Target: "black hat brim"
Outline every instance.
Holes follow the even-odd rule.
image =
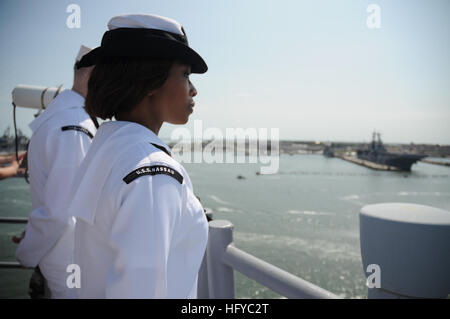
[[[161,59],[168,59],[177,60],[191,66],[191,73],[197,73],[201,74],[206,72],[208,68],[202,57],[195,51],[188,46],[180,42],[169,39],[152,37],[138,41],[131,41],[127,43],[102,43],[102,46],[94,49],[87,54],[79,61],[78,66],[81,67],[85,67],[95,65],[102,56],[135,57],[145,57]]]
[[[99,57],[99,53],[100,47],[98,47],[85,54],[77,64],[77,69],[79,69],[85,67],[89,67],[95,65],[97,62]]]

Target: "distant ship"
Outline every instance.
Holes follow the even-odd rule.
[[[15,150],[15,144],[16,140],[14,135],[12,134],[11,133],[11,128],[8,126],[5,130],[2,137],[1,135],[0,138],[0,153],[13,153]],[[18,149],[21,150],[27,150],[29,139],[24,135],[20,129],[18,129],[17,132],[17,141]]]
[[[357,157],[360,159],[372,162],[379,164],[390,166],[402,171],[411,171],[411,166],[418,161],[426,157],[426,155],[406,154],[391,153],[387,151],[382,142],[380,137],[380,133],[373,132],[373,136],[372,141],[369,145],[369,150],[357,150]],[[377,135],[378,139],[375,139]]]
[[[323,150],[323,154],[325,157],[332,158],[334,157],[334,153],[331,147],[329,146],[325,146],[325,148]]]

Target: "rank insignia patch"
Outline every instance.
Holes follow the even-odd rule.
[[[67,126],[61,127],[61,130],[64,131],[70,130],[74,130],[82,132],[86,134],[92,139],[94,137],[92,133],[90,132],[85,128],[84,127],[71,125],[72,126]]]

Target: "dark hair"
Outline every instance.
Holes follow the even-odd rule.
[[[141,57],[101,57],[92,71],[88,84],[88,92],[85,103],[85,107],[87,112],[90,116],[99,117],[103,119],[111,118],[121,113],[125,113],[131,111],[149,92],[162,86],[168,77],[173,62],[166,60],[158,60]]]

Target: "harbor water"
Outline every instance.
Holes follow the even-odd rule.
[[[365,298],[367,294],[364,272],[361,262],[359,239],[359,211],[363,205],[386,202],[406,202],[433,206],[450,211],[450,167],[421,163],[414,164],[411,172],[376,171],[335,158],[326,158],[320,155],[284,155],[280,156],[279,173],[270,175],[256,175],[262,164],[193,164],[184,164],[191,177],[196,195],[200,197],[204,206],[212,210],[214,219],[226,219],[234,224],[233,238],[237,247],[285,270],[345,298]],[[0,181],[0,216],[27,217],[31,207],[29,187],[22,177]],[[28,270],[0,269],[0,298],[27,298],[28,281],[32,272]],[[236,298],[282,298],[277,294],[236,272],[235,273]],[[11,236],[20,234],[25,225],[0,224],[0,261],[13,261],[16,246],[11,240]],[[238,174],[245,178],[237,179]]]

